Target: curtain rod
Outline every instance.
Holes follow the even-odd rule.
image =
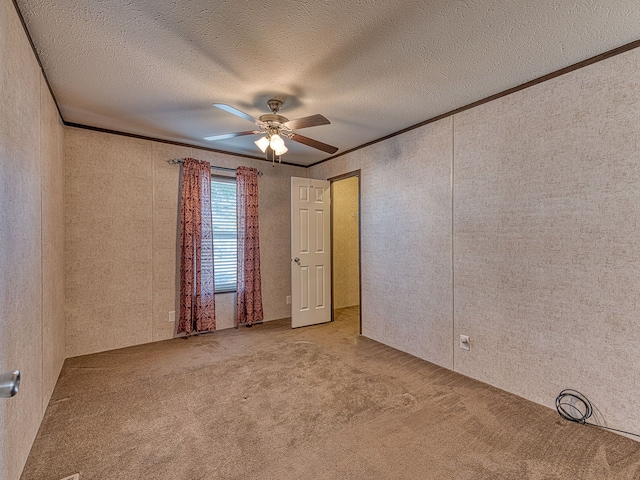
[[[211,169],[214,170],[218,170],[229,171],[235,173],[236,169],[233,168],[214,166],[212,164]],[[184,164],[184,160],[179,158],[174,158],[166,161],[168,162],[166,163],[173,164]],[[263,173],[262,171],[258,171],[258,176],[262,177]]]

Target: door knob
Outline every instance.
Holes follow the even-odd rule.
[[[18,389],[20,382],[20,372],[17,370],[11,372],[7,372],[0,375],[0,398],[8,398],[13,396],[18,393]]]
[[[299,266],[301,266],[300,260],[297,256],[294,260],[295,263]]]

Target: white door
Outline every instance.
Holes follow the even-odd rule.
[[[331,321],[331,281],[330,222],[330,181],[291,177],[291,232],[292,328],[318,324]]]

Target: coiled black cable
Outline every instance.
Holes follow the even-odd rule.
[[[640,437],[640,434],[633,433],[596,424],[587,422],[593,413],[593,407],[590,401],[582,394],[575,390],[569,389],[565,389],[557,396],[555,402],[557,411],[562,418],[569,421],[581,424],[609,430],[637,437]]]
[[[581,393],[571,389],[565,389],[558,395],[555,402],[557,411],[563,419],[573,422],[583,424],[593,415],[593,407],[589,400],[583,395]]]

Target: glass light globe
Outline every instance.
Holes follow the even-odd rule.
[[[271,136],[270,141],[270,147],[275,151],[280,149],[284,146],[284,142],[281,137],[277,134],[275,134]]]
[[[267,150],[266,149],[270,144],[269,140],[267,137],[263,137],[258,140],[254,142],[260,149],[263,153]]]
[[[283,146],[279,149],[274,151],[277,156],[280,156],[287,152],[288,150],[288,149],[283,143]]]

